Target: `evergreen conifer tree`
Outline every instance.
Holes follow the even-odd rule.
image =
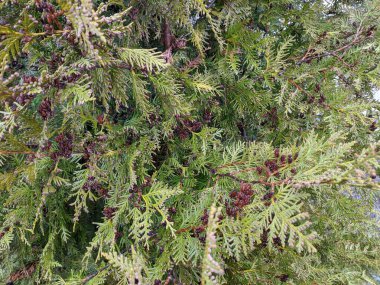
[[[374,98],[375,90],[380,88],[380,0],[374,0],[98,0],[2,0],[0,7],[0,283],[5,284],[52,284],[57,285],[102,284],[375,284],[380,271],[379,184],[375,174],[379,169],[380,149],[378,125],[380,105]]]

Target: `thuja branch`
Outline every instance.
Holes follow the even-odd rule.
[[[110,264],[108,264],[106,265],[95,272],[87,276],[83,279],[82,280],[80,284],[82,284],[82,285],[87,283],[95,277],[100,273],[106,270],[110,267]]]
[[[98,270],[88,275],[84,278],[82,280],[80,284],[82,285],[87,283],[98,275],[102,272],[108,269],[111,265],[112,264],[108,264],[102,267]],[[127,251],[128,250],[124,250],[119,254],[125,254]]]
[[[288,185],[298,189],[300,188],[307,187],[322,185],[338,185],[343,184],[360,187],[363,186],[363,183],[354,183],[354,177],[331,178],[324,178],[313,180],[298,181],[293,179],[290,177],[280,180],[271,182],[263,180],[249,180],[240,178],[229,173],[225,173],[223,174],[217,174],[218,177],[226,177],[231,179],[237,182],[241,183],[252,184],[250,185],[260,184],[266,186],[270,186],[273,190],[273,187],[283,185]],[[371,188],[376,188],[376,189],[380,187],[377,182],[369,183],[367,182],[365,185]]]
[[[298,90],[302,93],[306,95],[309,99],[314,97],[311,94],[303,88],[293,80],[292,79],[288,79],[289,84],[290,83]],[[334,110],[341,113],[344,113],[344,110],[342,109],[337,108],[329,104],[328,104],[324,101],[325,99],[324,97],[320,97],[322,98],[321,102],[322,106],[328,109]]]
[[[328,57],[331,56],[338,57],[337,53],[342,52],[343,52],[360,43],[362,43],[373,36],[374,31],[376,28],[374,25],[366,30],[360,31],[358,30],[353,39],[353,40],[346,44],[331,51],[327,51],[322,53],[310,53],[311,49],[310,47],[303,57],[296,62],[297,66],[298,65],[305,62],[309,62],[314,59],[320,59],[324,57]],[[341,56],[340,59],[342,59]]]
[[[233,175],[230,173],[226,173],[222,174],[217,174],[217,176],[223,177],[227,177],[240,183],[258,184],[261,184],[267,186],[271,186],[283,184],[285,180],[283,181],[274,182],[270,182],[262,180],[249,180],[243,179]]]

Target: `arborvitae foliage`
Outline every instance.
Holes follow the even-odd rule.
[[[0,6],[0,94],[1,98],[0,149],[0,282],[12,284],[257,284],[374,284],[375,275],[380,273],[379,220],[376,204],[380,197],[380,186],[376,179],[380,156],[378,123],[380,106],[373,98],[374,90],[380,87],[380,2],[376,0],[361,1],[241,0],[55,0],[2,0]]]

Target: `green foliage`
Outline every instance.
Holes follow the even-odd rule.
[[[373,96],[380,87],[380,1],[228,0],[224,1],[114,0],[109,1],[71,0],[44,1],[9,0],[0,2],[0,284],[166,284],[376,284],[380,271],[379,201],[380,135],[378,128],[380,104]]]

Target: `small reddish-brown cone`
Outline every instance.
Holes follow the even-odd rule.
[[[41,103],[38,109],[38,111],[43,120],[46,120],[50,118],[53,114],[52,110],[51,101],[47,98],[45,98]]]
[[[73,148],[73,137],[71,134],[67,134],[61,133],[55,139],[55,140],[58,145],[58,151],[54,152],[51,157],[55,160],[56,158],[60,156],[68,158],[71,156]]]
[[[112,218],[114,215],[117,209],[113,207],[105,207],[103,210],[103,215],[108,219],[112,219]]]

